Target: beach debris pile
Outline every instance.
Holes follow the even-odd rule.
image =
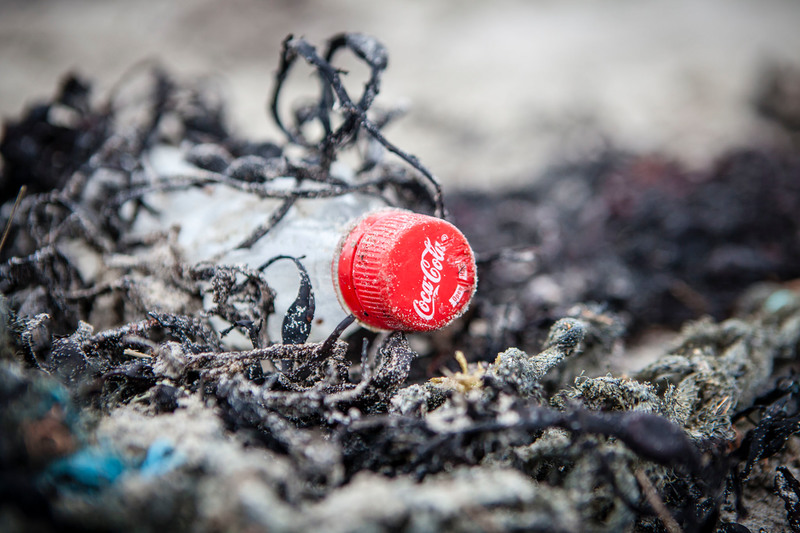
[[[223,101],[209,84],[179,83],[159,66],[138,67],[98,104],[87,81],[67,76],[55,97],[5,124],[0,149],[0,223],[9,229],[0,248],[0,442],[0,521],[10,530],[358,531],[363,529],[425,531],[757,531],[760,526],[798,529],[800,492],[795,434],[800,426],[800,386],[796,363],[800,341],[800,220],[800,157],[797,152],[738,151],[701,175],[655,157],[608,153],[587,164],[556,169],[525,189],[443,193],[437,179],[417,159],[390,143],[381,130],[400,113],[374,105],[389,55],[380,42],[359,33],[333,36],[323,53],[302,38],[286,38],[269,107],[286,140],[255,142],[240,138],[226,126]],[[289,287],[272,283],[269,270],[234,264],[186,261],[178,226],[145,233],[133,231],[138,217],[160,215],[147,199],[154,193],[221,189],[279,201],[283,207],[238,242],[245,248],[259,241],[302,201],[366,193],[391,206],[450,218],[464,231],[478,253],[480,285],[470,310],[445,330],[430,333],[376,332],[340,323],[322,341],[309,341],[313,288],[303,276]],[[294,107],[287,122],[281,100],[285,80],[302,61],[320,80],[319,98]],[[653,327],[681,328],[650,362],[625,368],[629,344]],[[371,71],[359,98],[348,95],[334,60],[348,50]],[[161,175],[152,155],[165,147],[179,151],[192,172]],[[291,321],[275,313],[275,294],[288,292],[293,299]],[[269,322],[283,324],[280,338],[269,333]],[[292,177],[289,193],[271,182]]]

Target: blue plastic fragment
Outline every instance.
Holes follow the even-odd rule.
[[[53,462],[45,471],[45,475],[57,483],[63,482],[76,488],[93,489],[99,489],[113,483],[118,477],[124,473],[127,467],[123,460],[114,453],[100,447],[87,447],[69,456]]]
[[[86,447],[71,455],[52,462],[43,473],[43,481],[64,489],[89,491],[102,489],[114,483],[125,473],[135,473],[147,478],[163,475],[184,463],[186,459],[168,440],[161,439],[154,442],[148,449],[146,456],[138,468],[130,461],[126,461],[108,447],[94,446]]]
[[[792,303],[796,297],[795,293],[786,289],[782,289],[774,292],[768,297],[764,305],[766,311],[771,312],[776,312]]]
[[[171,442],[165,439],[160,439],[153,442],[149,448],[145,458],[140,467],[139,471],[142,476],[149,477],[153,477],[162,475],[181,465],[185,460],[184,455],[177,451],[174,447]]]

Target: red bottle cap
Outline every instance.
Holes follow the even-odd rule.
[[[464,312],[476,289],[476,269],[474,255],[464,235],[453,225],[441,219],[402,210],[388,209],[371,213],[360,219],[339,245],[339,252],[333,264],[333,277],[341,303],[366,327],[384,330],[426,331],[442,328]]]

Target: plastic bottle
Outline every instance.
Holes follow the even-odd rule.
[[[242,264],[255,268],[276,256],[285,255],[300,258],[310,277],[315,296],[316,307],[309,341],[322,341],[348,314],[353,313],[361,324],[374,329],[428,330],[443,327],[466,309],[476,286],[474,257],[464,237],[454,226],[443,220],[387,207],[380,197],[355,193],[330,198],[297,200],[279,222],[249,248],[237,247],[283,203],[217,184],[148,195],[145,201],[159,212],[158,217],[142,214],[134,225],[134,232],[160,231],[179,224],[178,244],[186,261],[193,264],[209,260],[218,264]],[[269,321],[268,334],[276,341],[280,339],[281,318],[296,297],[300,279],[297,267],[290,261],[277,261],[264,270],[265,280],[277,292],[274,304],[276,316]],[[185,161],[177,148],[159,147],[149,153],[150,164],[159,176],[191,175],[199,170]],[[246,349],[251,345],[244,335],[226,336],[226,343],[233,348]],[[295,178],[271,179],[268,186],[287,190],[296,185]],[[212,323],[219,331],[229,326],[223,319],[213,318]]]

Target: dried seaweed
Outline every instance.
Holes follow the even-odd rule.
[[[523,189],[488,195],[483,192],[456,192],[447,198],[453,217],[478,252],[488,258],[504,247],[532,250],[532,261],[523,262],[500,258],[481,264],[480,279],[499,309],[511,301],[520,319],[506,327],[502,342],[526,348],[542,340],[529,334],[540,324],[561,317],[577,302],[601,302],[621,316],[631,334],[658,324],[676,328],[685,322],[709,315],[719,320],[729,316],[743,288],[761,280],[788,281],[800,277],[800,243],[798,239],[800,200],[800,162],[796,153],[749,149],[727,154],[709,170],[689,173],[677,163],[655,156],[644,157],[614,152],[602,154],[598,160],[555,169]],[[526,296],[524,302],[518,303],[520,292]]]

